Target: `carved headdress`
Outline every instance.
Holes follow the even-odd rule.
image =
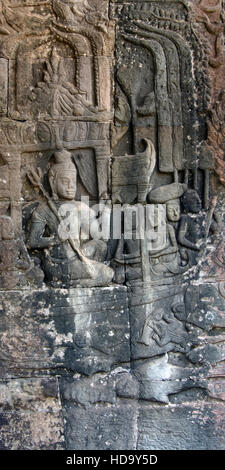
[[[163,204],[168,202],[172,200],[176,200],[180,198],[184,193],[186,191],[187,187],[186,185],[181,183],[176,182],[166,185],[164,185],[158,188],[156,188],[151,191],[150,192],[148,196],[148,200],[150,203],[159,204]]]
[[[73,174],[77,175],[77,170],[75,165],[72,161],[71,157],[71,153],[69,152],[65,149],[61,149],[56,151],[55,150],[54,156],[55,158],[55,162],[51,167],[48,173],[48,177],[50,185],[52,190],[53,196],[53,198],[57,199],[56,195],[55,194],[54,187],[55,181],[59,173],[63,171],[68,171]]]
[[[56,150],[54,154],[55,158],[55,162],[51,167],[48,174],[50,180],[50,178],[51,178],[55,179],[58,173],[59,172],[63,170],[71,171],[77,173],[77,171],[75,165],[72,161],[71,157],[71,153],[64,149],[60,149],[62,150]]]

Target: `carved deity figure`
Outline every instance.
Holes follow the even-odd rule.
[[[20,271],[26,271],[30,266],[30,259],[27,251],[22,239],[15,238],[14,225],[12,219],[6,215],[2,215],[0,218],[0,287],[8,289],[14,288],[18,283],[20,275]]]
[[[75,0],[73,1],[74,5],[69,1],[53,0],[53,9],[57,17],[57,20],[61,23],[67,23],[71,25],[75,25],[80,23],[83,25],[87,24],[91,27],[95,27],[104,33],[108,32],[106,28],[108,20],[107,13],[107,9],[106,2],[102,2],[98,0],[91,0],[90,2],[87,0],[82,0],[82,2]]]
[[[81,116],[85,114],[91,115],[97,111],[86,98],[86,92],[80,90],[72,83],[65,78],[65,65],[58,54],[57,49],[53,46],[50,58],[46,62],[46,69],[44,72],[43,81],[38,83],[36,87],[32,88],[32,93],[28,96],[33,103],[33,112],[37,113],[41,105],[42,113],[45,109],[52,117],[65,116]]]
[[[165,243],[157,248],[157,232],[159,238],[163,229],[163,227],[158,226],[157,218],[154,218],[154,222],[155,240],[151,240],[151,248],[149,251],[151,270],[156,274],[162,273],[177,274],[182,271],[179,261],[178,246],[176,236],[176,225],[180,218],[180,202],[179,198],[183,193],[186,188],[186,185],[179,183],[171,183],[173,184],[166,185],[153,189],[149,194],[148,199],[150,203],[159,204],[166,204],[166,218],[164,230],[165,230]]]
[[[201,216],[200,212],[202,208],[201,201],[198,194],[195,190],[188,189],[184,194],[182,198],[182,204],[184,208],[185,213],[181,216],[178,234],[178,240],[181,245],[189,250],[200,251],[200,242],[203,236],[203,216]]]
[[[46,202],[39,205],[32,215],[32,220],[28,244],[31,249],[43,250],[42,265],[46,278],[52,285],[64,285],[69,286],[78,285],[106,285],[111,282],[114,274],[113,270],[104,264],[107,250],[107,243],[100,238],[99,231],[99,223],[96,217],[96,213],[83,202],[75,201],[77,177],[77,170],[71,159],[71,154],[65,150],[55,151],[56,163],[52,165],[48,174],[48,178],[52,192],[52,198],[44,191]],[[75,233],[68,221],[77,229]],[[90,239],[90,225],[92,239]]]

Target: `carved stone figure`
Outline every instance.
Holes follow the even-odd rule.
[[[225,0],[0,0],[0,449],[81,449],[88,450],[224,448],[225,381],[225,241],[225,138],[225,57],[224,52]]]
[[[75,201],[77,172],[75,166],[72,162],[70,153],[63,149],[55,152],[56,163],[52,165],[48,174],[48,178],[52,192],[52,200],[44,190],[42,191],[47,199],[45,203],[39,205],[32,215],[32,220],[28,244],[31,249],[44,250],[42,265],[46,276],[46,280],[53,285],[75,285],[79,284],[92,285],[107,285],[112,281],[113,275],[113,270],[107,266],[103,264],[106,257],[107,245],[104,241],[99,239],[99,225],[94,211],[82,202]],[[60,214],[66,215],[68,211],[74,218],[74,222],[77,238],[74,238],[70,226],[64,228],[63,219]],[[40,187],[40,181],[37,176],[30,174],[30,179],[33,183]],[[86,241],[89,237],[90,224],[93,239]],[[80,238],[81,230],[83,234],[83,242]]]
[[[203,217],[199,214],[201,210],[201,201],[196,191],[188,189],[184,194],[182,198],[182,202],[185,212],[182,216],[180,222],[178,236],[178,241],[182,246],[191,250],[200,251],[200,241],[203,236]]]
[[[219,68],[224,62],[224,49],[223,38],[224,26],[223,21],[219,22],[220,16],[222,17],[223,6],[221,0],[217,1],[213,4],[209,4],[208,2],[200,0],[197,6],[195,6],[195,13],[197,22],[203,23],[206,29],[211,35],[215,36],[214,55],[216,56],[209,57],[209,65],[214,68]],[[212,14],[216,15],[217,20],[215,23],[215,16],[211,21],[210,16]]]
[[[1,27],[0,32],[4,34],[10,34],[10,32],[18,33],[22,32],[27,31],[31,33],[37,33],[44,32],[46,28],[50,23],[50,15],[39,15],[35,14],[31,15],[22,11],[18,11],[18,5],[13,5],[11,1],[5,0],[1,2],[0,6],[2,10],[2,13],[6,26],[5,25]],[[35,3],[31,4],[27,6],[35,6]],[[21,3],[19,6],[22,7]],[[38,4],[41,5],[41,3]]]
[[[15,238],[14,227],[12,219],[6,215],[2,215],[0,218],[0,287],[7,289],[12,289],[18,285],[21,273],[27,271],[30,266],[31,262],[27,251],[22,239]]]
[[[172,184],[159,187],[154,189],[149,193],[148,198],[149,202],[156,204],[166,204],[166,214],[167,220],[165,230],[165,240],[163,245],[161,244],[158,249],[154,249],[154,243],[157,244],[157,235],[155,241],[153,241],[152,247],[149,251],[150,259],[150,264],[153,274],[168,273],[168,275],[177,274],[183,271],[183,269],[180,264],[176,234],[176,228],[175,224],[180,220],[180,201],[179,199],[186,189],[186,185],[179,183],[172,183]],[[162,232],[163,227],[158,227],[156,221],[154,229],[157,229],[158,235],[159,237]]]
[[[65,76],[65,70],[64,72],[65,64],[60,59],[54,47],[52,50],[50,59],[46,63],[46,69],[44,72],[44,76],[43,81],[38,83],[37,87],[32,89],[32,94],[30,97],[33,103],[33,112],[37,113],[41,107],[42,113],[46,110],[51,117],[55,118],[61,116],[83,116],[85,113],[91,116],[98,111],[86,100],[86,92],[78,89],[72,82],[67,80]]]
[[[223,89],[219,95],[219,96],[217,101],[209,111],[208,132],[208,143],[210,150],[214,153],[216,162],[216,172],[219,177],[222,184],[225,185],[225,176],[224,178],[225,170],[224,154],[225,146],[225,137],[224,139],[225,131],[225,92]]]
[[[150,188],[151,180],[156,164],[156,154],[154,145],[150,139],[143,139],[146,146],[145,151],[139,154],[133,155],[127,155],[116,158],[113,163],[112,174],[112,198],[114,203],[123,202],[131,203],[137,200],[138,203],[145,202],[147,194]],[[141,205],[131,206],[124,204],[124,210],[126,213],[131,212],[131,219],[132,217],[129,239],[125,232],[122,236],[118,243],[113,264],[116,271],[115,278],[115,282],[123,283],[125,279],[124,265],[126,265],[127,280],[139,279],[141,276],[141,244],[140,237],[137,235],[141,224],[140,217],[145,218],[144,209],[140,215],[139,210],[144,208]]]

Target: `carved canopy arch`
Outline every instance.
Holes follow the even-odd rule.
[[[146,37],[158,37],[160,42],[161,39],[169,41],[170,47],[173,43],[176,49],[179,61],[179,67],[180,89],[181,97],[182,115],[183,137],[184,156],[185,162],[185,168],[192,168],[196,161],[197,155],[197,133],[196,129],[193,125],[197,120],[195,95],[196,97],[195,81],[193,75],[193,61],[192,52],[189,44],[184,41],[175,31],[159,30],[141,21],[135,21],[133,22],[138,28],[137,34]],[[172,78],[170,65],[167,60],[168,74],[169,81]],[[176,60],[176,55],[173,55],[173,66]],[[176,100],[174,95],[173,100],[173,106],[176,105]],[[192,137],[191,141],[186,137],[191,135]],[[188,109],[193,109],[191,114]],[[201,93],[205,93],[203,89]]]

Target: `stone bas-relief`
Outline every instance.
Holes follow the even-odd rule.
[[[19,272],[19,267],[22,270],[28,268],[29,264],[29,257],[25,247],[21,241],[15,239],[14,229],[12,219],[7,216],[0,216],[1,232],[1,288],[13,288],[17,285]],[[24,257],[24,261],[20,261],[20,256]]]
[[[220,0],[187,2],[182,0],[73,0],[12,0],[0,2],[0,349],[0,448],[5,449],[197,449],[223,449],[225,444],[222,432],[224,419],[224,300],[225,296],[224,239],[224,2]]]
[[[24,242],[22,238],[17,238],[15,235],[14,225],[12,220],[10,217],[2,215],[0,218],[1,235],[0,250],[0,285],[2,289],[12,289],[19,286],[21,287],[26,286],[30,283],[32,284],[41,285],[43,280],[43,274],[40,268],[31,260]]]
[[[77,283],[82,285],[85,281],[91,285],[106,285],[111,282],[114,274],[112,269],[103,264],[106,258],[107,244],[102,240],[98,240],[99,230],[99,226],[97,218],[94,211],[82,202],[75,202],[76,189],[77,171],[75,166],[72,162],[71,156],[69,152],[63,149],[55,152],[55,158],[56,162],[51,167],[49,171],[48,178],[52,193],[52,198],[46,193],[40,181],[40,176],[31,171],[28,176],[32,184],[39,187],[45,197],[46,202],[38,206],[33,213],[32,218],[28,244],[31,249],[35,249],[44,250],[43,265],[43,269],[47,280],[54,286],[72,287]],[[92,232],[93,240],[85,242],[81,245],[81,240],[77,237],[75,240],[71,234],[71,226],[68,227],[69,230],[63,229],[63,218],[60,214],[63,208],[70,213],[71,222],[77,227],[78,236],[83,232],[83,239],[89,238],[89,223],[92,223]],[[80,222],[82,210],[85,215]],[[46,229],[49,233],[49,236],[45,236]]]

